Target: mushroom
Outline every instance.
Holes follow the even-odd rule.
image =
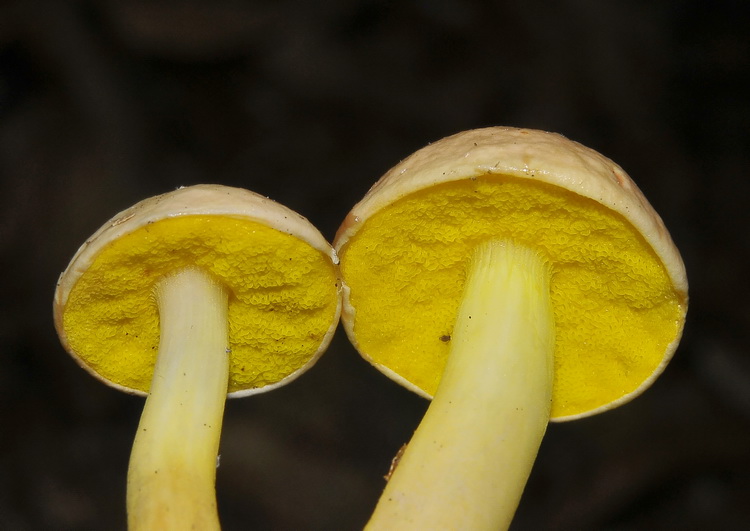
[[[614,408],[641,394],[665,368],[681,337],[688,302],[686,273],[680,256],[660,218],[625,172],[615,163],[592,150],[556,134],[532,130],[494,127],[458,133],[421,149],[391,169],[350,212],[334,239],[344,283],[342,321],[349,337],[362,356],[383,373],[432,402],[388,482],[367,528],[374,529],[497,529],[509,527],[549,421],[573,420]]]
[[[304,217],[271,200],[245,190],[216,185],[196,185],[147,199],[116,215],[83,244],[60,277],[54,298],[54,321],[63,346],[86,371],[113,387],[136,395],[148,395],[132,448],[127,481],[128,526],[132,529],[219,529],[215,497],[215,480],[221,425],[226,396],[239,397],[264,392],[288,384],[311,367],[329,344],[338,321],[340,307],[335,252],[319,232]]]

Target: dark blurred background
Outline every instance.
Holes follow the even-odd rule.
[[[750,21],[744,1],[611,1],[584,0],[496,2],[426,1],[279,1],[5,0],[0,13],[0,530],[124,530],[124,488],[129,449],[144,400],[109,389],[81,370],[60,347],[52,325],[51,304],[55,280],[79,245],[110,216],[140,199],[184,185],[208,182],[247,187],[305,214],[330,240],[350,207],[389,166],[429,142],[460,130],[490,125],[514,125],[558,131],[615,159],[631,174],[665,220],[686,261],[691,287],[691,306],[683,342],[662,378],[638,400],[607,414],[572,423],[551,425],[514,523],[516,530],[744,529],[750,520],[750,415],[748,190],[750,98]],[[292,385],[265,395],[228,402],[217,483],[220,512],[225,529],[361,529],[377,499],[392,456],[409,437],[428,405],[361,362],[340,329],[330,349],[314,369]]]

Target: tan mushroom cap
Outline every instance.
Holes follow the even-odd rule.
[[[664,369],[680,340],[688,302],[686,273],[682,259],[662,221],[634,183],[619,166],[599,153],[557,134],[525,129],[495,127],[468,131],[442,139],[414,153],[385,174],[347,216],[333,243],[341,260],[344,294],[342,321],[349,336],[362,355],[382,372],[426,398],[435,393],[449,349],[450,338],[472,248],[486,239],[511,239],[537,251],[552,264],[551,292],[557,330],[552,420],[565,420],[589,415],[617,406],[642,393]]]
[[[229,396],[242,396],[272,389],[289,382],[311,367],[329,344],[335,330],[340,309],[339,285],[335,266],[337,255],[319,231],[304,217],[278,203],[247,190],[218,185],[199,185],[183,188],[139,202],[109,220],[82,245],[58,280],[53,309],[55,325],[63,345],[82,367],[106,383],[127,392],[144,395],[149,389],[159,341],[159,322],[154,289],[161,278],[184,267],[199,267],[225,286],[229,293],[229,331],[230,353]]]

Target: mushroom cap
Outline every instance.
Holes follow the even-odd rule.
[[[414,153],[386,173],[348,214],[333,243],[340,258],[343,287],[342,321],[350,339],[365,359],[391,378],[428,399],[435,393],[449,350],[452,330],[473,246],[486,239],[510,239],[536,250],[552,264],[551,293],[556,325],[555,370],[551,419],[567,420],[591,415],[627,402],[645,390],[665,368],[681,337],[688,301],[688,284],[683,262],[662,221],[632,180],[617,164],[593,150],[557,134],[525,129],[493,127],[467,131],[442,139]]]
[[[146,199],[118,214],[102,226],[78,250],[58,281],[53,305],[54,323],[64,347],[84,369],[104,382],[123,391],[143,395],[148,392],[159,343],[159,318],[154,288],[161,278],[183,267],[199,267],[223,285],[229,292],[229,396],[242,396],[267,391],[290,382],[311,367],[330,343],[340,314],[340,298],[336,267],[337,257],[329,243],[307,219],[280,204],[247,190],[217,185],[196,185]]]

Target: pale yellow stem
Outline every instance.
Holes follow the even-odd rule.
[[[473,258],[451,341],[451,351],[440,385],[428,410],[389,481],[368,525],[367,530],[504,530],[510,525],[536,456],[549,419],[553,370],[554,324],[549,291],[550,269],[537,253],[507,242],[490,242],[479,246]]]
[[[160,323],[160,345],[150,392],[145,405],[133,446],[128,474],[127,503],[129,529],[174,531],[191,529],[210,530],[220,529],[215,499],[215,480],[220,434],[228,381],[228,302],[226,290],[204,273],[195,269],[185,269],[162,280],[157,289]]]

